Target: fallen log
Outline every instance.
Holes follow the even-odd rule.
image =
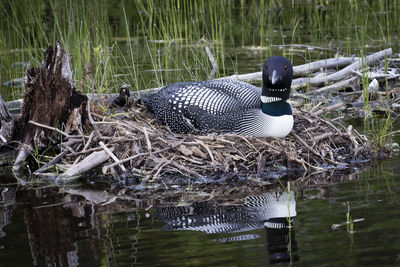
[[[110,155],[104,150],[96,152],[94,152],[85,158],[80,162],[72,166],[66,171],[58,177],[58,180],[60,180],[75,176],[85,172],[94,168],[98,166],[109,159]],[[113,147],[109,149],[111,152],[115,150],[114,149]]]
[[[353,77],[346,79],[330,85],[313,90],[310,91],[305,94],[308,95],[323,93],[329,91],[334,91],[336,92],[340,90],[345,88],[349,88],[349,87],[353,89],[353,91],[357,91],[355,89],[360,83],[360,78],[358,77]]]
[[[317,86],[340,80],[352,75],[352,71],[361,69],[361,67],[375,64],[376,62],[392,55],[392,50],[390,47],[389,49],[383,50],[368,56],[363,59],[359,59],[355,62],[339,71],[329,75],[321,77],[307,78],[302,78],[294,79],[292,83],[292,89],[298,89],[302,87],[306,87],[308,85],[313,86]]]
[[[321,69],[340,68],[356,62],[360,58],[354,57],[342,57],[340,58],[334,58],[321,60],[301,65],[293,66],[293,74],[296,78],[296,76],[306,75],[312,73]],[[262,77],[262,72],[261,71],[252,73],[244,74],[237,74],[229,76],[223,77],[216,79],[230,79],[239,80],[247,82],[256,81],[261,81]]]

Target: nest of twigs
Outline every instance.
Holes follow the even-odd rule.
[[[344,168],[349,167],[352,163],[365,161],[371,157],[371,151],[368,139],[360,134],[350,126],[346,127],[337,122],[319,117],[312,113],[301,110],[294,110],[294,127],[292,131],[287,137],[282,139],[272,138],[259,138],[229,134],[212,134],[204,136],[188,134],[183,135],[173,133],[166,127],[159,124],[140,103],[134,103],[127,111],[117,116],[112,116],[96,113],[92,114],[96,126],[89,144],[85,145],[84,151],[71,153],[68,158],[73,162],[84,154],[103,149],[98,144],[98,140],[102,140],[108,148],[113,148],[116,158],[108,160],[102,167],[103,172],[121,173],[123,171],[128,171],[146,181],[157,180],[169,175],[181,175],[196,178],[213,176],[236,175],[257,175],[266,176],[284,172],[312,169],[321,169]]]

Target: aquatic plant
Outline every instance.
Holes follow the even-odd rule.
[[[347,231],[349,234],[353,234],[355,233],[354,228],[354,224],[352,218],[350,214],[350,206],[349,202],[347,202],[347,206],[346,219],[346,225]]]
[[[355,233],[354,227],[354,223],[364,221],[364,218],[356,219],[352,219],[350,212],[350,204],[351,203],[347,202],[346,220],[344,223],[338,224],[333,224],[331,225],[331,229],[335,230],[341,227],[342,226],[346,225],[346,231],[351,235]]]

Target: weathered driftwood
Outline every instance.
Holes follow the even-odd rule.
[[[381,60],[392,55],[392,50],[391,48],[383,50],[368,56],[364,59],[360,59],[348,66],[344,68],[339,71],[329,75],[320,77],[306,78],[302,78],[294,79],[292,83],[292,88],[297,89],[302,87],[306,87],[307,85],[316,86],[333,82],[343,79],[351,75],[353,70],[357,70],[364,66],[372,65]]]
[[[336,110],[344,106],[345,106],[344,102],[339,102],[329,106],[323,107],[316,111],[312,110],[311,112],[314,116],[318,116],[325,113],[329,112],[333,110]]]
[[[387,73],[383,72],[373,72],[369,71],[366,73],[364,73],[364,74],[359,71],[355,70],[352,70],[352,73],[356,74],[358,77],[363,78],[364,76],[371,80],[376,79],[385,79],[389,80],[398,78],[400,75],[400,74],[397,73],[397,69],[391,70],[392,69],[388,69]]]
[[[16,128],[17,134],[24,144],[20,149],[14,166],[19,166],[30,153],[33,147],[40,150],[46,147],[51,143],[57,143],[57,136],[54,136],[52,129],[65,125],[68,132],[76,131],[81,133],[81,128],[86,122],[86,113],[87,97],[75,91],[73,86],[72,73],[68,54],[61,47],[58,41],[55,47],[50,46],[45,53],[45,61],[38,68],[28,67],[26,74],[27,79],[24,89],[24,94],[21,117]],[[51,128],[40,127],[36,124],[45,125]]]
[[[63,174],[58,177],[60,178],[65,178],[75,176],[85,172],[94,168],[98,166],[106,161],[110,158],[110,156],[107,152],[103,150],[103,151],[94,152],[92,153],[77,164],[74,165],[64,172]],[[109,149],[111,152],[115,150],[114,149],[113,147]]]
[[[330,85],[313,90],[310,91],[305,94],[316,94],[323,93],[328,91],[332,91],[336,92],[342,89],[347,88],[352,88],[354,92],[355,90],[359,85],[360,83],[360,78],[358,77],[353,77],[346,79]]]
[[[322,60],[317,61],[301,65],[295,66],[293,68],[294,76],[300,76],[315,72],[321,70],[319,69],[340,68],[346,66],[355,62],[359,59],[358,58],[352,57],[343,57],[339,58],[334,58]],[[262,80],[262,71],[258,72],[243,74],[237,74],[225,77],[219,78],[220,79],[234,79],[243,81],[248,82]]]
[[[336,69],[344,67],[354,63],[355,62],[360,59],[357,57],[341,57],[337,58],[333,58],[324,60],[320,60],[301,65],[295,66],[293,67],[294,75],[295,77],[307,75],[311,73],[313,73],[317,71],[329,69]]]

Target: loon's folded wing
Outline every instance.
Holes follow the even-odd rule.
[[[215,89],[218,93],[227,97],[231,97],[235,99],[241,106],[244,109],[261,108],[261,88],[252,85],[242,81],[236,80],[220,79],[222,80],[215,80],[206,82],[205,86],[209,87],[211,89]]]
[[[231,128],[232,119],[231,116],[235,116],[242,111],[257,108],[261,108],[261,89],[246,83],[234,80],[212,80],[214,81],[195,82],[179,83],[170,85],[164,88],[154,95],[152,95],[146,105],[153,112],[155,117],[160,123],[168,125],[172,130],[183,133],[191,131],[195,129],[202,131],[214,129],[226,130]]]
[[[183,113],[183,109],[189,106],[195,106],[211,114],[222,115],[232,112],[245,109],[261,108],[261,89],[249,84],[240,81],[232,80],[213,80],[213,81],[181,83],[171,85],[165,88],[162,93],[164,98],[167,99],[173,109]]]

